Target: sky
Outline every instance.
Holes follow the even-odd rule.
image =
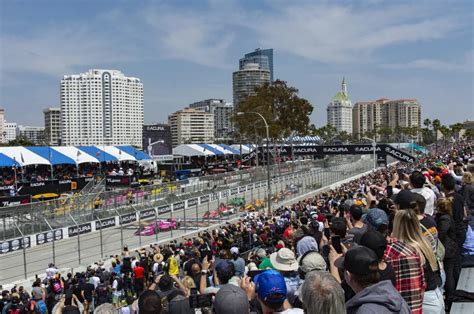
[[[43,126],[43,108],[59,106],[59,84],[63,75],[83,73],[92,68],[121,70],[125,75],[140,78],[144,85],[145,123],[165,122],[169,114],[194,102],[210,98],[221,98],[232,102],[232,72],[238,69],[238,59],[257,48],[274,48],[274,76],[299,89],[299,96],[305,98],[315,107],[311,119],[318,127],[326,124],[326,106],[340,89],[342,78],[346,78],[349,96],[352,102],[380,99],[416,98],[422,106],[422,118],[439,119],[446,125],[474,118],[474,1],[426,1],[374,0],[360,1],[212,0],[193,1],[79,0],[1,0],[0,5],[0,107],[4,108],[7,121],[26,125]]]

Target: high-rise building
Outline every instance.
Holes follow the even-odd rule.
[[[333,98],[332,101],[328,104],[327,109],[327,124],[333,126],[339,132],[345,131],[350,135],[352,135],[352,104],[348,96],[347,89],[347,85],[343,77],[341,89]]]
[[[270,71],[270,79],[272,82],[274,77],[273,66],[273,49],[263,49],[258,48],[253,52],[245,54],[244,57],[239,60],[239,69],[242,70],[246,64],[251,63],[255,63],[259,64],[262,69]]]
[[[61,81],[61,139],[62,145],[133,145],[141,148],[142,144],[143,116],[143,84],[139,78],[125,76],[122,72],[115,70],[107,70],[93,69],[77,75],[65,75]]]
[[[189,105],[190,108],[198,109],[207,112],[214,114],[214,133],[215,141],[220,142],[224,142],[232,139],[233,133],[233,126],[231,118],[233,111],[233,104],[225,102],[223,99],[208,99],[202,101],[196,102]]]
[[[383,98],[378,100],[369,102],[359,102],[354,105],[353,112],[353,132],[355,136],[360,139],[362,137],[368,132],[376,133],[376,139],[380,140],[382,137],[379,130],[383,128],[388,128],[393,131],[397,128],[421,127],[421,107],[416,99],[409,99],[391,100]]]
[[[10,123],[6,122],[5,125],[3,134],[4,142],[7,143],[16,139],[18,135],[17,123]]]
[[[30,141],[36,145],[45,145],[45,128],[43,127],[27,126],[18,125],[17,127],[17,131],[18,137],[21,137],[26,139]]]
[[[5,125],[6,121],[5,120],[5,110],[2,108],[0,108],[0,127],[1,143],[6,143]]]
[[[52,146],[56,146],[61,145],[61,112],[60,108],[54,108],[50,107],[43,110],[44,115],[45,131],[45,140],[46,144]]]
[[[212,143],[214,140],[214,114],[193,108],[185,108],[170,115],[168,119],[171,131],[172,141],[172,146],[175,147],[181,144]]]
[[[155,123],[157,124],[143,125],[143,149],[147,151],[151,155],[167,155],[172,153],[172,140],[170,127],[168,124],[160,123]]]
[[[239,105],[246,97],[256,94],[255,93],[255,89],[261,86],[266,83],[271,83],[270,72],[268,69],[264,69],[260,67],[258,63],[246,63],[241,70],[233,72],[233,103],[236,109]]]

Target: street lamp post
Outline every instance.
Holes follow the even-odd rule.
[[[366,137],[363,137],[363,139],[370,140],[372,142],[373,154],[373,162],[374,162],[373,166],[373,170],[375,170],[377,167],[376,149],[376,144],[377,146],[375,139],[370,138]]]
[[[238,116],[246,114],[255,114],[259,116],[263,121],[265,125],[266,131],[267,153],[267,194],[268,204],[267,213],[269,217],[272,213],[271,204],[271,186],[270,165],[270,149],[269,142],[270,144],[269,135],[269,126],[266,120],[263,116],[263,115],[257,112],[237,112]]]

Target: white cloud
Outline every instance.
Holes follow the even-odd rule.
[[[451,61],[447,61],[435,59],[418,59],[411,61],[403,63],[397,63],[383,64],[381,67],[391,69],[408,69],[406,70],[413,69],[427,70],[438,71],[458,71],[473,72],[474,70],[473,62],[474,58],[474,49],[465,54],[464,58],[459,59]]]

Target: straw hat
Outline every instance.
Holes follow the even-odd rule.
[[[162,262],[164,258],[162,254],[158,252],[159,253],[154,254],[153,258],[154,262],[159,263],[161,263]]]

